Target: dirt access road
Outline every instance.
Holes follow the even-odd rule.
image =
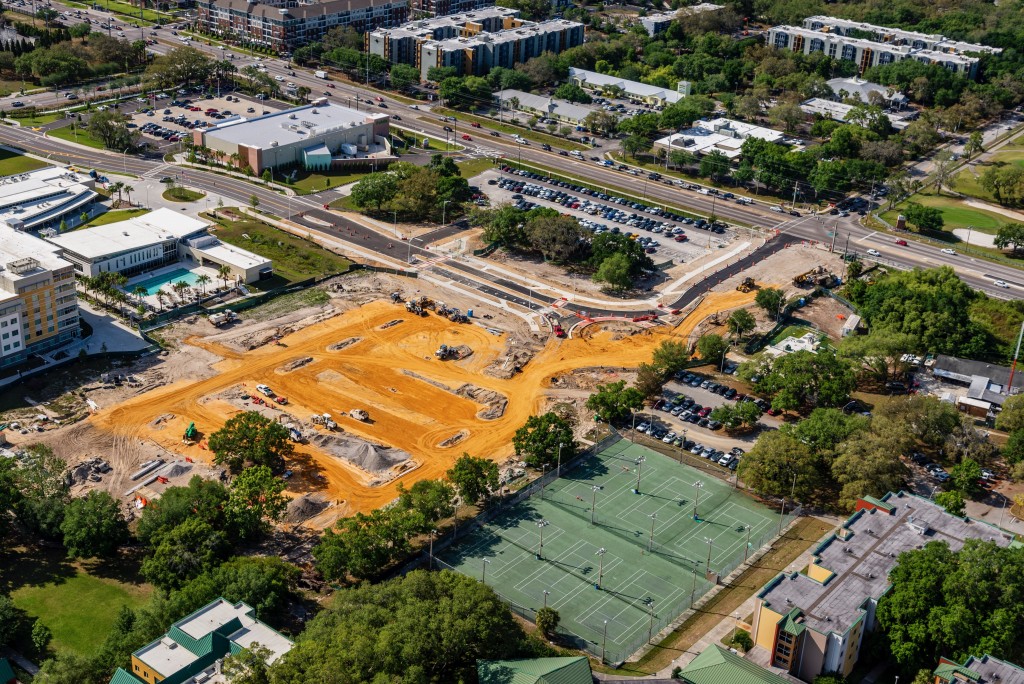
[[[309,443],[299,444],[289,466],[296,474],[288,483],[293,495],[317,492],[337,504],[337,516],[372,510],[393,501],[399,473],[408,488],[415,480],[440,477],[464,451],[500,461],[512,454],[511,435],[558,390],[549,390],[550,378],[586,366],[634,366],[649,359],[654,348],[667,337],[685,340],[695,324],[711,313],[749,304],[754,293],[713,293],[675,329],[656,328],[618,339],[605,332],[569,340],[553,339],[518,375],[506,380],[483,374],[484,367],[507,354],[507,339],[476,325],[458,325],[435,315],[419,318],[388,302],[374,302],[288,335],[281,346],[269,345],[243,353],[208,340],[192,338],[188,342],[221,356],[212,378],[166,385],[97,414],[90,419],[98,428],[136,440],[153,440],[169,451],[207,463],[213,456],[200,444],[185,447],[179,439],[191,420],[204,436],[220,428],[229,417],[249,407],[239,398],[242,386],[251,393],[260,382],[289,399],[289,405],[273,409],[307,422],[313,413],[327,412],[336,418],[344,434],[409,453],[413,461],[394,466],[391,473],[371,472]],[[509,400],[503,414],[492,421],[477,416],[488,407],[452,392],[464,384],[498,393]],[[438,361],[433,354],[440,344],[469,346],[473,355],[458,361]],[[342,414],[355,408],[368,410],[371,421],[365,424]],[[446,447],[441,443],[461,433],[461,439]]]

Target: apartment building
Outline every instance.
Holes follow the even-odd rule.
[[[647,31],[649,36],[653,37],[658,34],[666,30],[672,21],[679,19],[685,22],[685,17],[702,13],[721,10],[725,6],[709,3],[701,3],[696,5],[684,7],[676,11],[655,13],[640,18],[641,23]]]
[[[62,257],[61,249],[33,236],[0,223],[0,367],[13,365],[24,361],[28,355],[51,351],[80,336],[79,316],[73,264]]]
[[[419,69],[424,81],[431,67],[451,67],[465,75],[483,75],[495,67],[512,68],[546,52],[559,53],[569,48],[584,44],[585,36],[584,24],[560,19],[536,23],[520,19],[518,10],[492,7],[474,12],[413,22],[393,30],[379,29],[366,35],[366,49],[394,64],[401,63],[413,65]]]
[[[331,29],[338,26],[349,27],[364,33],[383,26],[397,26],[408,19],[408,0],[327,0],[320,2],[296,2],[292,0],[267,0],[259,2],[248,0],[197,0],[197,25],[203,31],[218,36],[231,38],[261,45],[280,52],[294,49],[310,42],[319,40]]]
[[[752,629],[755,646],[754,658],[807,682],[826,672],[837,672],[847,677],[857,664],[864,635],[876,627],[875,611],[879,601],[889,588],[888,578],[900,553],[920,548],[930,542],[941,541],[958,551],[968,539],[989,539],[1002,546],[1009,546],[1011,538],[991,524],[952,515],[929,499],[901,492],[878,498],[866,496],[856,503],[856,511],[838,530],[820,543],[806,572],[797,571],[779,574],[757,594]]]
[[[986,655],[979,658],[974,656],[970,657],[961,665],[947,658],[941,658],[938,666],[933,672],[933,684],[1024,684],[1024,669],[1009,662]]]
[[[99,196],[94,190],[95,180],[85,174],[63,167],[50,166],[44,168],[0,178],[0,222],[18,230],[27,230],[58,227],[63,219],[71,223]]]
[[[768,44],[778,49],[787,49],[805,54],[821,52],[832,58],[856,62],[861,73],[871,67],[912,59],[927,64],[935,64],[973,79],[977,76],[979,60],[975,53],[999,53],[1000,49],[945,39],[941,36],[905,31],[816,15],[805,20],[803,27],[787,26],[774,26],[768,32]]]

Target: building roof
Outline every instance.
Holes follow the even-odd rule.
[[[339,14],[343,14],[364,9],[395,4],[401,4],[395,0],[327,0],[320,2],[302,3],[289,7],[283,7],[246,0],[215,0],[212,6],[226,10],[233,10],[259,17],[279,21],[297,20]]]
[[[464,27],[470,23],[478,23],[488,19],[503,18],[515,18],[519,16],[519,10],[501,7],[491,6],[464,13],[440,16],[426,19],[415,20],[394,28],[379,28],[372,31],[370,35],[386,35],[395,38],[411,37],[422,38],[432,38],[439,35],[459,35]]]
[[[166,635],[136,651],[133,656],[165,678],[188,669],[194,670],[199,663],[204,667],[216,659],[258,643],[271,651],[270,663],[292,648],[291,641],[252,616],[254,610],[242,601],[234,604],[220,598],[173,624]]]
[[[800,103],[800,108],[807,114],[815,114],[841,122],[846,122],[851,112],[857,106],[823,98],[811,98]],[[887,111],[882,112],[890,121],[894,128],[899,129],[905,128],[911,120],[918,116],[918,110],[908,109],[899,112]]]
[[[980,658],[972,656],[962,665],[943,659],[933,673],[937,677],[944,682],[951,682],[965,680],[982,684],[1024,684],[1024,669],[1014,664],[986,655]],[[959,675],[961,679],[955,679],[954,675]]]
[[[868,49],[875,53],[888,53],[906,58],[911,57],[923,62],[959,64],[964,65],[972,65],[978,62],[978,58],[951,51],[947,52],[925,48],[916,48],[909,45],[859,38],[802,27],[783,25],[773,27],[770,31],[802,36],[807,38]]]
[[[659,87],[578,68],[570,67],[569,72],[570,80],[577,80],[585,83],[592,87],[620,87],[625,93],[642,98],[656,98],[670,103],[674,103],[683,98],[682,94],[670,89]]]
[[[560,657],[499,661],[478,661],[478,678],[480,684],[592,684],[592,675],[589,661],[585,656],[576,657]]]
[[[582,27],[582,23],[561,19],[552,19],[547,21],[535,22],[521,21],[519,26],[495,32],[481,32],[465,37],[454,37],[437,40],[426,40],[424,45],[451,51],[486,45],[492,45],[509,42],[516,42],[531,35],[540,35],[576,27]]]
[[[106,256],[139,249],[167,241],[180,239],[204,230],[208,227],[207,223],[184,215],[169,208],[161,208],[149,213],[118,222],[69,232],[46,239],[54,245],[87,259],[98,259]]]
[[[948,39],[940,34],[930,34],[890,27],[886,27],[857,21],[822,15],[808,16],[804,21],[804,26],[812,26],[816,24],[821,24],[823,29],[838,28],[848,31],[852,29],[874,34],[879,42],[895,44],[918,41],[943,51],[1000,53],[1001,49],[987,46]]]
[[[688,665],[683,668],[679,675],[683,682],[690,684],[788,684],[787,680],[732,652],[717,645],[713,644],[695,657]]]
[[[16,281],[21,278],[29,277],[43,270],[57,270],[69,267],[71,263],[61,257],[59,248],[31,234],[16,230],[0,223],[0,279]],[[27,260],[34,260],[35,264],[30,264]]]
[[[98,194],[89,187],[92,182],[89,177],[61,167],[47,167],[0,178],[0,221],[21,229],[33,228],[64,215],[94,200]]]
[[[204,136],[233,144],[262,149],[299,143],[308,143],[317,137],[340,130],[374,123],[381,120],[388,120],[389,115],[357,110],[324,102],[278,111],[251,119],[210,128],[204,131]]]
[[[666,22],[670,22],[680,17],[684,17],[711,11],[721,10],[725,6],[711,3],[704,2],[699,4],[690,6],[682,7],[674,11],[661,12],[649,14],[640,18],[642,24],[650,30],[657,24]]]
[[[504,89],[495,94],[496,98],[506,102],[513,97],[517,98],[521,107],[543,112],[547,112],[553,116],[565,118],[571,120],[581,121],[594,111],[601,111],[596,107],[578,104],[563,100],[512,89]]]
[[[696,154],[707,154],[716,150],[731,159],[740,158],[743,142],[750,137],[758,138],[772,142],[780,142],[785,138],[785,134],[779,131],[726,118],[717,118],[709,120],[696,122],[692,127],[658,140],[654,145],[674,149],[684,149]]]
[[[0,658],[0,684],[6,684],[16,678],[12,667],[6,658]]]
[[[987,378],[989,382],[986,390],[1005,395],[1009,380],[1010,368],[1008,367],[984,362],[958,358],[944,355],[937,355],[932,368],[933,375],[967,384],[971,384],[975,377]],[[1024,372],[1019,372],[1014,375],[1013,389],[1018,393],[1024,389]]]
[[[828,80],[827,83],[838,97],[841,91],[845,91],[850,97],[857,96],[865,103],[869,102],[870,94],[874,92],[878,93],[888,102],[904,102],[908,99],[903,93],[894,89],[854,77],[852,78],[836,78]]]
[[[786,615],[799,607],[802,624],[822,634],[845,634],[865,613],[867,600],[878,600],[889,588],[889,574],[901,552],[913,550],[931,541],[944,541],[954,550],[959,550],[967,539],[988,539],[1005,548],[1010,541],[1003,532],[991,524],[951,515],[931,500],[900,492],[882,497],[880,501],[893,507],[890,513],[875,509],[860,510],[848,519],[837,534],[826,538],[815,551],[813,563],[828,573],[828,578],[820,582],[805,574],[796,572],[780,575],[762,589],[758,596],[772,610]]]

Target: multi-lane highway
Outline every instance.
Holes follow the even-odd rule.
[[[863,227],[855,214],[849,217],[805,215],[797,218],[771,211],[768,204],[742,205],[601,166],[592,161],[583,161],[541,150],[537,145],[519,145],[505,135],[490,137],[487,129],[466,128],[475,139],[467,144],[474,155],[519,160],[595,185],[645,199],[652,204],[664,204],[706,216],[713,213],[727,222],[759,229],[772,229],[793,240],[832,243],[834,234],[836,250],[852,250],[868,261],[867,248],[881,253],[877,260],[900,268],[952,266],[968,284],[999,297],[1020,297],[1024,288],[1024,274],[1014,268],[959,254],[944,254],[938,246],[909,240],[907,246],[896,245],[896,237]],[[309,88],[314,96],[326,96],[339,103],[369,107],[366,101],[382,95],[387,108],[379,111],[401,116],[393,125],[437,138],[445,139],[445,123],[423,105],[417,111],[384,93],[345,82],[332,81],[333,89],[307,69],[291,68],[281,59],[262,59],[270,74]],[[19,146],[41,155],[85,165],[97,164],[98,154],[106,159],[101,166],[110,171],[123,170],[138,175],[170,172],[173,168],[158,160],[88,150],[23,129],[0,127],[0,141]],[[289,212],[288,200],[270,189],[208,172],[190,169],[181,171],[183,181],[210,187],[216,182],[219,193],[245,202],[254,192],[260,198],[261,206],[282,215],[321,207],[314,199],[293,198]],[[154,33],[148,28],[134,28],[120,18],[115,21],[124,31],[127,39],[156,38],[158,44],[149,48],[160,55],[182,45],[180,38],[167,26]],[[254,58],[241,52],[193,39],[190,45],[217,58],[231,59],[239,69],[254,62]],[[81,10],[93,20],[107,21],[112,15],[94,10]],[[41,95],[20,98],[42,105]],[[995,286],[996,279],[1008,283],[1008,289]],[[53,8],[60,12],[68,9],[54,1]],[[0,100],[0,109],[8,105],[7,98]],[[599,147],[589,154],[601,155]],[[80,21],[72,16],[67,23]]]

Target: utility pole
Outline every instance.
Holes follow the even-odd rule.
[[[798,190],[799,182],[800,181],[795,181],[794,184],[794,190],[792,204],[793,209],[795,209],[796,205],[796,199]]]
[[[1021,330],[1018,339],[1009,377],[1008,387],[1007,391],[1009,396],[1013,394],[1013,383],[1017,361],[1019,356],[1022,340],[1024,337],[1024,323],[1022,323]]]
[[[430,531],[429,543],[428,570],[432,570],[433,560],[433,547],[434,539],[437,533],[437,529]]]

